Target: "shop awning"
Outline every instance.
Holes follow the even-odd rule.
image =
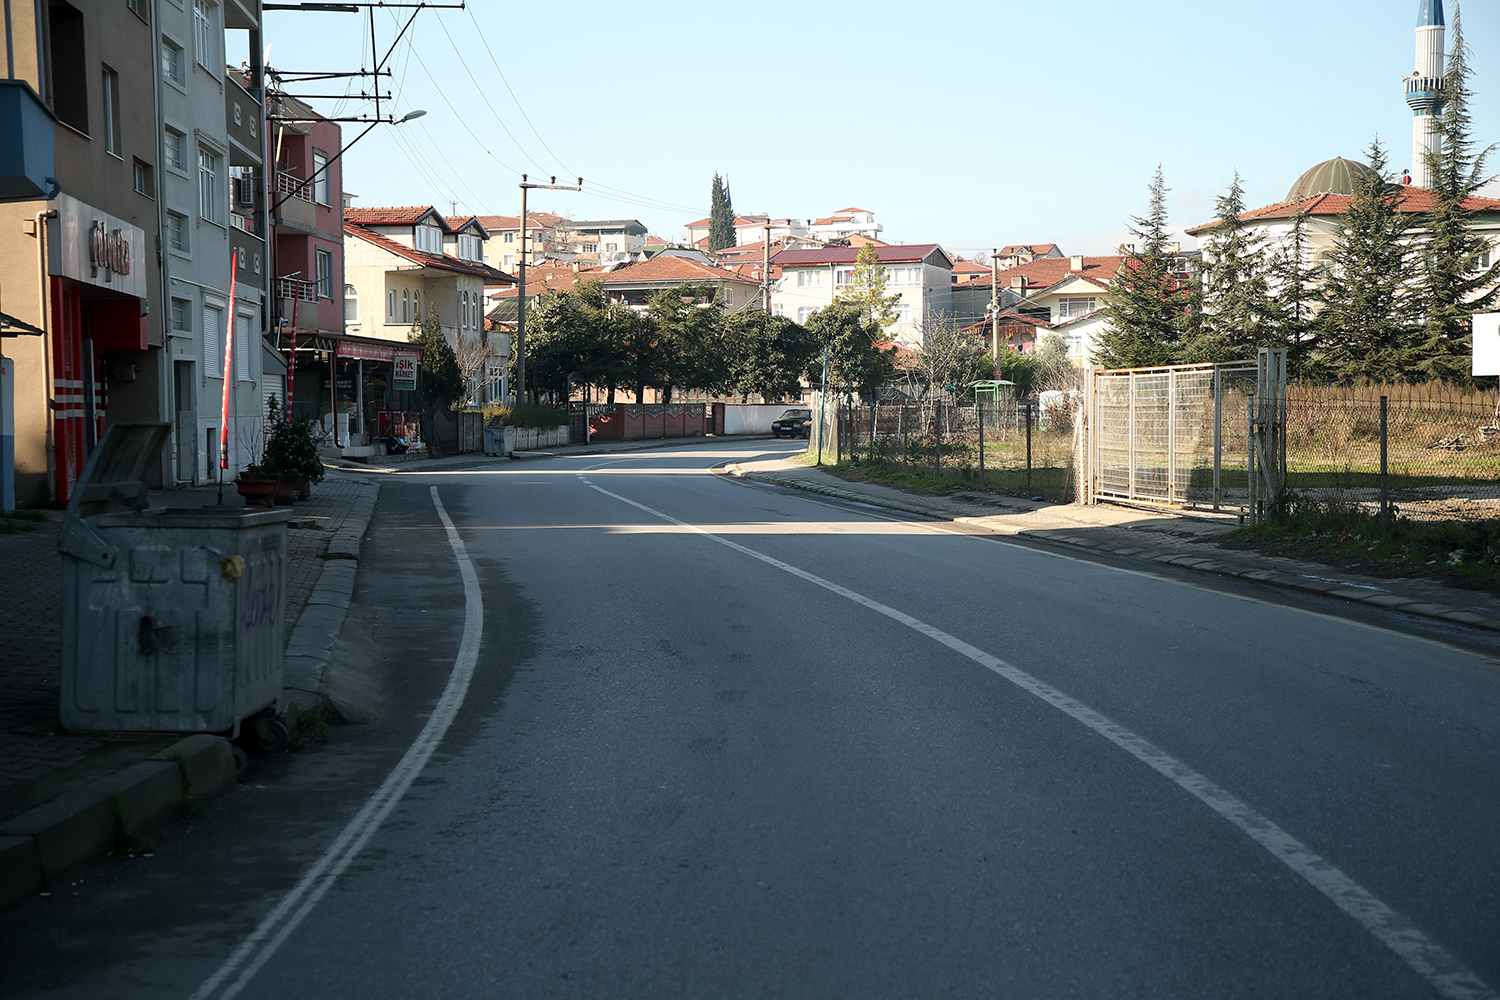
[[[46,335],[44,330],[4,313],[0,311],[0,337],[5,337],[25,335]]]
[[[404,341],[362,337],[345,334],[332,334],[314,330],[296,331],[296,348],[298,352],[329,352],[338,357],[382,361],[394,361],[397,355],[422,357],[423,349],[420,345]],[[288,350],[291,346],[291,330],[281,330],[276,333],[277,349]]]

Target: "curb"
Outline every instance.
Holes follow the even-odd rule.
[[[221,737],[198,733],[184,738],[162,752],[0,824],[0,907],[7,906],[86,864],[118,850],[144,845],[140,838],[201,807],[201,802],[231,787],[236,781],[236,760],[228,742]]]
[[[1461,608],[1404,597],[1382,590],[1343,583],[1311,579],[1271,569],[1243,569],[1229,565],[1210,556],[1187,555],[1155,549],[1132,542],[1103,543],[1054,529],[1013,528],[984,523],[982,516],[955,516],[910,500],[903,502],[901,494],[889,501],[882,499],[879,504],[891,510],[981,527],[993,534],[1026,537],[1096,552],[1149,561],[1217,576],[1244,580],[1317,595],[1334,597],[1402,612],[1500,632],[1500,619]],[[872,498],[833,487],[810,484],[762,472],[744,472],[736,465],[725,468],[731,476],[769,483],[858,503],[872,503]]]

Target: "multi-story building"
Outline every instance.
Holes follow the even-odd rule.
[[[159,231],[157,179],[159,163],[154,89],[155,33],[150,4],[53,0],[46,4],[9,4],[4,25],[9,96],[29,123],[22,141],[40,150],[50,128],[55,182],[38,197],[24,164],[7,187],[25,200],[0,203],[0,290],[3,294],[6,369],[13,369],[15,501],[29,505],[66,502],[91,448],[112,422],[156,420],[165,410],[161,276],[154,247]],[[35,94],[54,118],[47,126],[37,123]],[[13,134],[0,134],[0,144],[13,156]]]
[[[489,236],[485,251],[485,263],[505,272],[513,272],[520,262],[522,243],[519,227],[519,216],[484,215],[475,217]],[[541,264],[548,256],[558,253],[557,227],[568,222],[564,217],[545,212],[527,212],[528,265]]]
[[[951,260],[938,244],[918,245],[883,245],[874,247],[879,262],[886,272],[886,295],[898,295],[897,320],[887,332],[893,341],[906,347],[921,347],[921,325],[951,312]],[[859,251],[852,247],[829,247],[818,249],[783,250],[772,258],[773,268],[780,267],[781,278],[772,291],[772,311],[805,323],[813,313],[829,304],[852,281]]]
[[[833,213],[829,216],[813,220],[807,228],[807,235],[825,242],[832,242],[849,239],[854,236],[861,236],[877,242],[884,227],[874,221],[874,213],[857,207],[850,207]]]

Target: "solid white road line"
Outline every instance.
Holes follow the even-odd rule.
[[[222,1000],[236,996],[286,940],[358,854],[406,792],[442,740],[464,700],[477,660],[483,628],[483,604],[476,571],[434,485],[430,494],[458,564],[465,595],[465,618],[460,646],[445,689],[421,733],[382,784],[319,859],[214,974],[192,995],[191,1000],[205,1000],[216,995]],[[240,975],[220,993],[219,989],[237,970]]]
[[[1500,995],[1408,920],[1297,839],[1226,790],[1130,730],[1014,666],[913,617],[811,573],[591,483],[580,474],[580,479],[594,490],[662,520],[681,527],[847,599],[921,633],[991,671],[1076,720],[1187,791],[1240,830],[1320,892],[1385,945],[1448,1000],[1500,1000]]]

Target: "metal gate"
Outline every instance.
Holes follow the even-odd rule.
[[[1266,502],[1279,496],[1284,480],[1285,350],[1262,349],[1256,361],[1086,372],[1084,417],[1079,440],[1083,503],[1113,500],[1237,511],[1255,522],[1264,512]]]

